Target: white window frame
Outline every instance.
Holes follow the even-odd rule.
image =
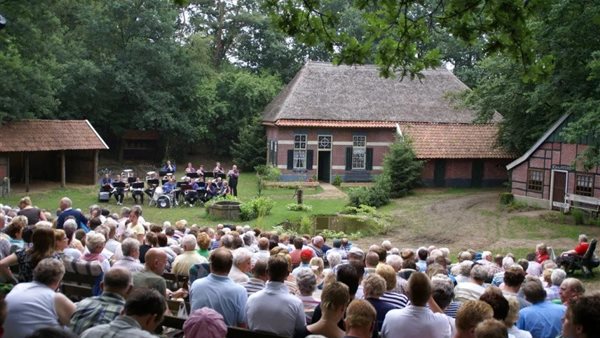
[[[353,135],[352,159],[352,170],[366,170],[366,159],[367,139],[366,135]]]
[[[306,169],[307,155],[307,134],[294,134],[293,163],[293,170],[302,170]]]
[[[318,135],[318,139],[317,144],[318,151],[331,151],[333,146],[333,139],[332,135]],[[328,138],[329,140],[329,147],[326,148],[321,146],[321,140],[324,138]]]

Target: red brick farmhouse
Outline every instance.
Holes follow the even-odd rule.
[[[564,207],[565,197],[574,195],[581,202],[586,202],[596,203],[592,200],[585,197],[600,198],[600,168],[596,167],[586,171],[576,158],[587,148],[586,139],[577,144],[568,143],[560,134],[573,117],[567,114],[563,116],[522,156],[506,166],[511,173],[512,187],[512,192],[516,199],[545,208],[559,209]]]
[[[458,187],[481,186],[495,186],[507,181],[506,165],[512,156],[494,145],[498,129],[496,124],[475,124],[473,111],[458,106],[450,101],[449,95],[469,89],[446,69],[428,70],[423,72],[424,78],[412,80],[408,78],[385,79],[380,77],[376,66],[334,66],[328,63],[309,62],[266,108],[263,116],[268,142],[268,163],[282,169],[282,180],[303,180],[311,178],[329,182],[339,175],[345,182],[360,181],[369,181],[382,172],[382,164],[384,156],[397,135],[408,136],[412,141],[418,158],[426,161],[422,176],[423,184],[430,186],[451,186]]]

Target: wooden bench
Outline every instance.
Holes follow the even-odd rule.
[[[567,193],[565,196],[565,212],[567,212],[572,208],[583,210],[591,212],[593,216],[597,216],[600,212],[600,199],[588,196]]]
[[[73,301],[78,301],[84,298],[99,295],[101,292],[99,285],[103,277],[103,273],[100,263],[96,261],[90,262],[65,258],[63,262],[65,266],[65,274],[63,277],[61,289],[63,294],[64,294]]]
[[[253,331],[246,329],[235,327],[228,327],[226,338],[282,338],[284,337],[268,332],[261,332]]]

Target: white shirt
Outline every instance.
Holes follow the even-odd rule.
[[[485,288],[482,286],[472,282],[465,282],[457,284],[454,290],[455,294],[455,300],[463,302],[470,300],[479,300],[480,296],[485,292]]]
[[[415,337],[424,338],[451,338],[451,328],[450,323],[445,314],[439,313],[433,313],[429,308],[410,305],[403,309],[390,310],[386,315],[382,326],[381,335],[382,338],[411,338]]]
[[[240,284],[245,283],[249,281],[249,276],[240,270],[234,265],[233,265],[228,276],[233,282]]]
[[[293,337],[296,330],[301,330],[305,327],[306,323],[303,304],[299,298],[290,294],[288,289],[285,283],[268,281],[263,290],[257,292],[249,297],[246,306],[246,312],[249,329],[255,331],[262,331],[271,332],[281,336]]]

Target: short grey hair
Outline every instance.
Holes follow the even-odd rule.
[[[94,252],[105,244],[106,240],[105,236],[103,234],[95,232],[91,232],[86,235],[86,246],[90,252]]]
[[[393,255],[388,255],[386,258],[386,264],[387,264],[393,267],[396,272],[398,272],[402,267],[402,262],[403,262],[402,258],[398,255],[394,255],[392,254]]]
[[[560,286],[561,284],[565,279],[567,275],[565,271],[561,269],[554,269],[552,272],[551,277],[551,281],[552,285]]]
[[[60,202],[68,207],[71,207],[72,206],[72,202],[70,198],[66,197],[62,197]]]
[[[382,296],[386,290],[386,283],[385,279],[376,273],[372,273],[364,280],[363,285],[365,298],[371,297],[378,298]]]
[[[181,241],[181,246],[184,250],[189,251],[191,251],[195,249],[196,245],[196,238],[195,236],[191,234],[188,234],[184,236]]]
[[[53,283],[60,282],[65,274],[65,269],[64,264],[60,260],[53,258],[45,258],[40,261],[35,268],[33,272],[33,280],[48,286]]]
[[[454,296],[454,287],[453,283],[447,275],[437,274],[432,277],[431,284],[432,282],[432,296],[435,300],[438,305],[443,309],[447,307],[451,303]]]
[[[71,218],[70,218],[66,220],[65,221],[63,225],[63,229],[64,228],[66,232],[67,228],[71,228],[73,229],[72,232],[74,232],[77,230],[78,226],[75,220]]]
[[[236,266],[248,260],[252,260],[253,253],[247,249],[242,247],[242,248],[235,249],[233,252],[233,264]]]
[[[137,239],[133,238],[126,238],[122,243],[121,247],[123,255],[124,256],[128,256],[130,257],[135,251],[139,251],[140,243]]]
[[[317,280],[315,275],[311,269],[305,268],[299,271],[296,277],[296,282],[301,295],[312,295],[316,289]]]
[[[336,266],[341,263],[342,258],[340,253],[335,251],[328,251],[326,257],[329,264],[329,267],[332,268]]]
[[[478,280],[485,281],[488,277],[488,270],[483,266],[479,264],[475,264],[471,269],[470,274],[471,278]]]

